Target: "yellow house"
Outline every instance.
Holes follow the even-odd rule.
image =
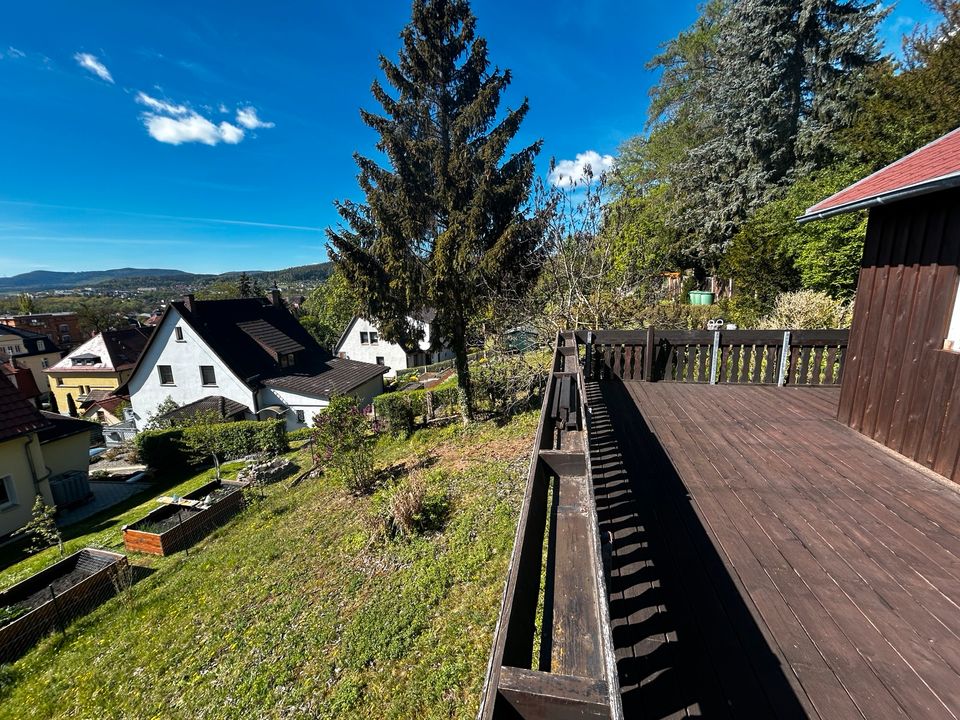
[[[15,358],[18,366],[26,368],[30,370],[44,399],[48,391],[48,382],[45,370],[60,361],[62,354],[59,347],[45,335],[38,333],[0,324],[0,354]]]
[[[62,415],[79,415],[87,404],[120,387],[128,379],[151,333],[151,329],[134,327],[116,331],[106,331],[82,344],[60,361],[46,370],[51,392],[56,400],[56,407]]]
[[[31,519],[33,505],[37,495],[41,496],[46,504],[57,508],[68,507],[86,500],[90,493],[87,477],[89,466],[89,451],[92,429],[97,428],[95,424],[40,411],[22,397],[17,388],[0,373],[0,539],[22,528]]]

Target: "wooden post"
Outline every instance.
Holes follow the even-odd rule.
[[[653,363],[655,348],[655,332],[653,326],[648,326],[646,336],[646,345],[644,357],[643,380],[647,382],[653,382]]]
[[[710,377],[709,384],[714,385],[717,380],[718,362],[720,342],[720,331],[714,331],[713,346],[711,358]]]
[[[783,344],[781,349],[780,362],[778,370],[778,387],[783,387],[787,380],[787,371],[789,364],[791,334],[789,330],[785,330],[783,337]]]
[[[586,341],[585,355],[584,359],[585,369],[585,379],[588,381],[592,380],[593,352],[594,336],[593,331],[588,331]]]

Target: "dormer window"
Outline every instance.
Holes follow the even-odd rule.
[[[71,358],[71,364],[74,366],[94,366],[101,363],[101,358],[95,355],[86,353]]]
[[[287,354],[279,355],[279,363],[281,368],[291,367],[295,365],[295,354],[291,353]]]

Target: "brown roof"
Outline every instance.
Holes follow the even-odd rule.
[[[43,417],[37,409],[21,396],[18,389],[0,372],[0,441],[9,439],[41,430],[51,424]]]
[[[946,187],[960,185],[960,127],[809,208],[801,220],[815,219],[897,200],[902,197],[920,195]]]
[[[10,379],[12,383],[16,386],[21,396],[25,399],[32,400],[38,397],[42,394],[34,378],[32,371],[18,365],[16,360],[0,353],[0,371]]]
[[[231,418],[237,415],[244,415],[251,411],[247,406],[228,398],[221,396],[208,396],[201,399],[174,409],[158,417],[167,420],[188,419],[198,415],[210,412],[215,413],[221,418]]]
[[[152,328],[129,327],[122,330],[105,331],[85,342],[52,367],[47,369],[47,372],[115,372],[133,368],[145,348],[152,333]],[[74,364],[74,360],[96,359],[100,360],[91,364]]]
[[[262,347],[272,354],[276,360],[280,355],[294,353],[305,349],[303,345],[294,340],[272,325],[264,320],[254,320],[250,321],[237,323],[238,327]]]
[[[366,382],[386,373],[390,368],[383,366],[346,359],[335,358],[328,362],[329,369],[316,374],[296,373],[289,373],[283,376],[266,379],[262,383],[268,387],[327,398],[337,395],[345,394]]]

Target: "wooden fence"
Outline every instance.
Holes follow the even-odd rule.
[[[840,385],[849,335],[849,330],[758,330],[664,331],[649,328],[635,331],[577,331],[577,338],[585,347],[584,365],[586,380],[618,379],[628,381],[794,385]]]
[[[480,720],[552,718],[559,720],[576,718],[619,719],[623,717],[609,612],[605,569],[597,519],[589,457],[590,414],[585,394],[579,349],[573,333],[564,333],[558,340],[552,371],[548,380],[497,624],[479,714]]]

